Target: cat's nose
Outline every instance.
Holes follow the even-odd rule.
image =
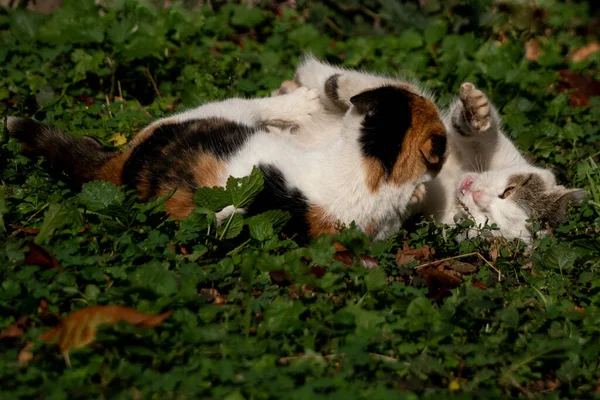
[[[484,191],[482,190],[476,190],[472,192],[472,198],[476,205],[481,206],[482,206],[482,200],[484,193]]]

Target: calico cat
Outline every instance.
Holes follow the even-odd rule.
[[[282,96],[258,99],[231,99],[206,105],[154,122],[134,137],[124,151],[111,151],[90,137],[76,138],[28,119],[10,117],[7,122],[8,131],[21,142],[24,153],[45,156],[51,165],[68,173],[80,184],[95,179],[136,188],[142,200],[164,195],[176,188],[175,194],[166,202],[166,211],[175,218],[185,218],[195,208],[192,198],[196,189],[203,186],[225,186],[227,178],[247,176],[255,165],[262,171],[265,180],[264,189],[247,210],[236,210],[230,205],[217,214],[219,222],[234,212],[256,213],[275,208],[288,210],[293,217],[286,231],[308,238],[327,233],[336,233],[340,225],[355,221],[358,227],[375,239],[382,239],[394,234],[407,214],[408,203],[416,187],[434,178],[443,164],[446,142],[445,129],[434,103],[399,85],[390,85],[352,93],[334,91],[330,85],[319,91],[300,88]],[[326,147],[308,148],[296,145],[289,128],[303,124],[322,108],[318,96],[322,90],[335,101],[344,102],[349,108],[334,126],[321,128],[336,130],[326,134],[334,138]]]
[[[565,220],[568,206],[584,199],[586,191],[578,189],[570,189],[557,185],[555,177],[551,171],[533,166],[526,160],[502,131],[499,115],[486,96],[471,83],[464,83],[461,87],[459,97],[444,114],[443,118],[448,134],[448,150],[447,159],[437,177],[416,188],[411,200],[411,211],[425,213],[441,223],[452,224],[463,216],[475,221],[478,227],[471,230],[468,235],[479,235],[483,224],[496,224],[499,229],[491,232],[509,239],[516,238],[531,241],[533,237],[531,218],[538,218],[552,226]],[[335,138],[326,134],[336,131],[330,129],[321,135],[318,129],[319,124],[335,124],[336,119],[342,118],[349,106],[342,96],[337,97],[330,92],[349,93],[390,84],[400,85],[415,93],[422,93],[418,85],[383,76],[336,67],[319,61],[308,55],[298,66],[294,80],[285,82],[273,95],[292,92],[300,87],[323,88],[320,95],[322,106],[321,112],[313,113],[311,121],[293,129],[290,134],[299,145],[309,147],[325,147]]]

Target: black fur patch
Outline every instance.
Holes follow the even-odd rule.
[[[390,86],[385,86],[380,88],[361,93],[351,99],[352,103],[363,110],[367,110],[362,126],[360,142],[364,156],[378,159],[381,163],[387,176],[391,174],[398,155],[401,153],[403,140],[412,123],[411,104],[411,99],[414,95],[406,90]]]
[[[192,191],[197,190],[197,185],[190,167],[200,151],[208,152],[221,159],[225,160],[240,149],[250,136],[258,129],[220,118],[206,118],[162,125],[156,128],[152,134],[135,148],[125,164],[122,177],[124,183],[135,187],[140,181],[143,176],[148,177],[150,186],[148,196],[155,196],[163,183],[177,187],[186,188]]]
[[[52,128],[31,119],[21,118],[12,118],[7,121],[9,133],[19,141],[23,147],[23,152],[30,156],[42,156],[47,158],[51,168],[51,172],[65,172],[79,184],[96,178],[98,171],[115,153],[88,137],[78,138],[71,136],[57,129]]]
[[[432,143],[431,154],[433,156],[438,156],[439,160],[443,160],[445,155],[447,142],[447,137],[444,135],[431,135],[430,138]],[[444,164],[443,162],[438,162],[434,164],[429,164],[429,168],[435,170],[440,171]]]
[[[324,90],[327,97],[338,107],[343,110],[347,110],[349,107],[349,105],[339,99],[338,88],[339,87],[338,82],[340,74],[334,74],[327,79],[324,86]]]
[[[298,234],[297,239],[301,241],[307,241],[309,238],[308,234],[309,228],[308,222],[306,218],[309,210],[308,201],[301,191],[296,188],[290,188],[285,178],[279,169],[271,165],[260,164],[259,167],[264,176],[264,188],[251,205],[248,210],[248,214],[257,214],[268,210],[277,209],[288,211],[291,215],[291,219],[285,227],[285,232],[290,235],[294,233]]]

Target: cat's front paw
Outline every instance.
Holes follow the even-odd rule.
[[[300,87],[300,84],[295,81],[291,80],[287,80],[282,83],[279,89],[275,90],[270,94],[273,96],[277,96],[291,93]]]
[[[491,127],[490,104],[488,98],[483,92],[479,90],[471,82],[464,82],[460,88],[460,99],[464,107],[464,115],[467,123],[476,131],[486,131]]]
[[[315,89],[310,89],[301,86],[286,95],[288,103],[292,108],[292,119],[294,119],[305,116],[309,116],[316,113],[322,109],[322,105],[319,96],[319,90]]]

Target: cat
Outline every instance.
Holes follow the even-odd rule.
[[[29,119],[12,117],[7,120],[7,128],[10,134],[19,140],[26,155],[46,157],[51,165],[70,174],[79,184],[93,180],[103,180],[137,189],[141,201],[175,192],[166,202],[166,210],[173,218],[185,218],[194,210],[193,193],[201,186],[225,186],[228,176],[239,177],[249,175],[254,165],[264,174],[264,189],[246,210],[237,210],[228,205],[216,215],[219,223],[236,211],[254,214],[270,209],[288,210],[292,217],[286,232],[298,233],[300,240],[338,232],[339,227],[353,222],[373,239],[384,239],[397,232],[407,213],[408,203],[416,187],[435,177],[443,164],[446,145],[445,128],[435,104],[399,85],[392,84],[370,90],[348,93],[301,88],[283,96],[254,99],[230,99],[206,105],[153,122],[134,137],[124,151],[112,151],[91,137],[76,138]],[[297,145],[291,137],[290,127],[303,124],[322,108],[318,95],[323,91],[348,105],[349,109],[333,126],[321,128],[336,130],[328,135],[333,138],[325,147],[309,148]]]
[[[579,189],[568,189],[557,184],[554,174],[550,170],[537,167],[529,163],[517,149],[502,129],[499,114],[486,95],[470,82],[461,84],[459,96],[442,115],[447,132],[448,150],[447,158],[440,172],[435,178],[416,187],[410,202],[409,212],[420,213],[433,217],[436,222],[452,225],[464,217],[474,220],[476,226],[458,239],[481,234],[481,226],[495,224],[498,229],[486,232],[509,239],[519,238],[530,243],[534,237],[532,219],[538,218],[552,227],[566,220],[568,207],[585,199],[586,191]],[[322,134],[317,127],[325,121],[332,125],[348,111],[349,103],[327,92],[333,88],[338,93],[349,93],[390,84],[400,85],[415,93],[427,93],[416,84],[389,77],[337,67],[320,61],[308,54],[299,64],[293,81],[285,81],[272,95],[290,93],[300,87],[323,88],[320,95],[322,106],[321,112],[313,113],[311,120],[285,133],[292,135],[299,145],[309,147],[324,147],[335,138],[329,135],[333,129]]]

